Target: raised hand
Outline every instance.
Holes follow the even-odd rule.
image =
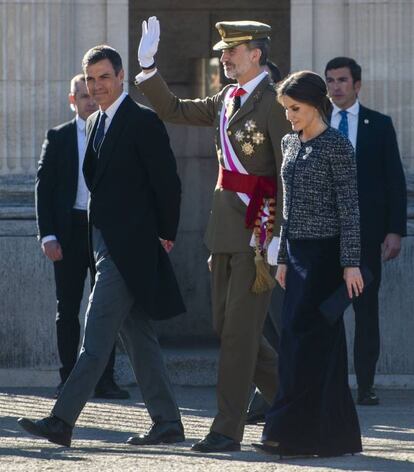
[[[146,68],[151,67],[154,63],[154,57],[157,53],[160,36],[160,27],[158,19],[154,16],[153,16],[148,19],[148,21],[144,20],[142,23],[142,34],[139,45],[138,50],[138,60],[141,67]]]

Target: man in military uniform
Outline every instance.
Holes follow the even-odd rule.
[[[264,273],[262,256],[272,263],[277,249],[277,238],[269,237],[274,222],[274,235],[279,233],[282,198],[282,188],[280,180],[281,154],[280,142],[288,127],[281,107],[277,104],[275,91],[265,69],[270,43],[270,26],[256,22],[220,22],[216,24],[222,39],[214,46],[214,50],[222,50],[221,60],[227,77],[236,80],[237,84],[227,86],[214,96],[196,100],[181,100],[172,93],[157,71],[154,60],[159,40],[159,23],[155,16],[144,22],[138,57],[142,72],[136,76],[136,84],[149,100],[162,120],[174,123],[201,126],[214,126],[216,130],[216,147],[219,164],[219,180],[214,193],[212,209],[205,240],[211,254],[213,324],[221,342],[217,388],[218,412],[206,437],[192,446],[192,450],[203,452],[214,452],[239,450],[243,434],[247,407],[252,384],[257,385],[268,402],[272,402],[278,386],[276,353],[262,335],[263,327],[270,299],[274,268],[269,269],[267,282],[257,290],[251,289]],[[265,214],[270,215],[265,230],[261,209],[263,203]],[[276,200],[276,210],[272,209],[272,198]],[[255,226],[256,238],[252,237],[252,230]]]

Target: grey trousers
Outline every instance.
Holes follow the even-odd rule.
[[[181,418],[175,399],[173,389],[168,377],[159,343],[151,322],[142,314],[136,313],[135,301],[113,261],[109,253],[100,231],[93,227],[93,247],[97,273],[93,290],[90,296],[86,316],[85,330],[82,348],[78,359],[52,411],[54,415],[73,426],[94,389],[106,365],[117,336],[119,334],[128,354],[137,382],[140,387],[145,404],[153,422],[176,421]]]

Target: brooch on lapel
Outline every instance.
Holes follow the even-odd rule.
[[[311,153],[313,149],[311,146],[307,146],[306,148],[305,146],[305,153],[302,158],[304,160],[308,159],[307,158]]]
[[[264,133],[257,130],[257,123],[251,119],[246,121],[243,128],[236,131],[234,135],[236,140],[240,145],[243,153],[247,156],[251,157],[255,151],[257,146],[263,143],[266,139]]]
[[[369,120],[368,119],[364,119],[364,124],[369,124]]]

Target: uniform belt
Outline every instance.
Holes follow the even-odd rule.
[[[255,223],[256,218],[260,217],[261,208],[264,203],[264,199],[271,198],[276,198],[277,184],[275,177],[260,176],[249,174],[243,174],[227,170],[220,166],[217,187],[227,190],[246,194],[250,197],[250,201],[246,213],[245,223],[247,228],[253,228]]]

